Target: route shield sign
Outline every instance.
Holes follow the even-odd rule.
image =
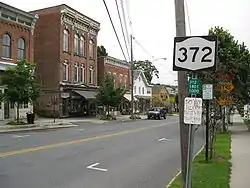
[[[216,67],[217,42],[217,36],[191,36],[187,37],[175,37],[174,42],[174,48],[173,69],[175,71],[185,71],[190,70],[188,71],[209,70],[214,70]]]

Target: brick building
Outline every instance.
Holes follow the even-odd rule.
[[[118,110],[121,111],[124,109],[129,109],[130,107],[131,98],[130,89],[131,85],[130,80],[131,82],[130,72],[131,74],[130,68],[131,68],[129,63],[124,60],[120,60],[113,57],[108,56],[106,57],[99,57],[98,60],[98,83],[99,85],[104,78],[107,73],[111,74],[114,78],[115,84],[118,88],[119,85],[125,85],[128,90],[128,91],[124,96],[124,100],[123,100],[121,105]]]
[[[92,115],[96,110],[95,99],[95,95],[97,87],[97,37],[100,27],[99,23],[66,5],[61,5],[33,11],[31,12],[40,16],[36,26],[35,35],[35,61],[37,64],[37,69],[43,89],[43,94],[37,105],[37,113],[44,116],[51,116],[64,117],[71,116]]]
[[[1,44],[0,53],[0,76],[5,75],[4,70],[9,67],[14,67],[19,59],[25,59],[32,63],[34,59],[33,54],[34,31],[35,25],[38,18],[38,15],[31,14],[11,6],[0,2],[0,46]],[[16,118],[17,113],[16,108],[14,104],[10,104],[7,102],[0,102],[0,120],[11,118],[11,119]],[[33,110],[32,104],[21,104],[20,109],[20,117],[26,117],[26,113]],[[6,88],[2,85],[0,85],[0,92],[4,92]]]

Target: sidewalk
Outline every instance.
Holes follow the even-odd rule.
[[[250,142],[250,133],[247,129],[246,125],[245,125],[241,116],[237,114],[236,113],[233,117],[233,126],[229,127],[232,133],[232,141],[231,145],[232,159],[231,158],[232,166],[230,187],[233,188],[250,188],[250,146],[249,148]]]

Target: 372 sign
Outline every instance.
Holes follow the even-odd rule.
[[[217,43],[217,36],[194,36],[192,37],[175,37],[174,42],[174,59],[173,70],[176,71],[188,70],[192,71],[203,70],[209,70],[207,69],[214,70],[216,67]]]

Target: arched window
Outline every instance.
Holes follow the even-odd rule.
[[[85,82],[85,67],[83,63],[80,68],[79,75],[79,77],[80,81],[79,79],[80,82]]]
[[[79,55],[79,45],[80,39],[78,35],[76,34],[75,33],[74,40],[74,55]]]
[[[63,50],[64,52],[68,52],[69,50],[69,32],[66,30],[64,30],[63,33]]]
[[[6,33],[6,34],[3,35],[3,39],[2,52],[2,57],[9,58],[11,58],[11,39],[10,35]]]
[[[84,46],[85,41],[83,36],[81,36],[80,39],[80,54],[79,52],[80,56],[84,56],[85,54],[85,44]]]
[[[89,71],[89,83],[92,84],[94,83],[94,67],[92,66],[90,66]]]
[[[89,43],[89,56],[90,58],[94,58],[94,44],[93,40],[90,40]]]
[[[25,59],[25,40],[23,38],[19,38],[18,43],[18,59]]]

